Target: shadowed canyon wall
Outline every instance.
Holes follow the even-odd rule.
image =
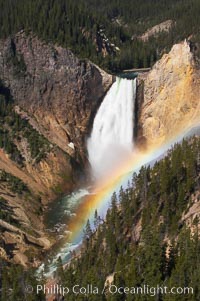
[[[0,68],[1,94],[11,94],[13,101],[13,109],[18,116],[3,116],[2,131],[6,129],[15,146],[18,157],[22,158],[19,165],[19,160],[13,160],[12,155],[6,152],[5,148],[0,150],[0,169],[3,174],[0,184],[1,209],[3,213],[10,212],[11,219],[5,224],[2,219],[0,226],[2,233],[1,243],[3,256],[10,258],[14,257],[16,262],[27,263],[27,253],[33,247],[33,254],[35,249],[49,246],[50,242],[45,243],[43,228],[43,218],[44,204],[57,197],[60,193],[72,190],[87,162],[85,146],[85,138],[88,132],[95,113],[106,92],[112,84],[112,76],[108,74],[87,60],[80,60],[70,51],[54,45],[44,43],[32,34],[28,36],[22,31],[11,38],[0,41]],[[26,124],[23,128],[12,131],[12,123],[18,118]],[[10,185],[17,181],[25,187],[28,192],[14,191]],[[44,149],[40,157],[41,145],[37,146],[39,155],[32,156],[31,149],[39,140]],[[36,142],[30,140],[28,135],[33,135]],[[41,247],[40,237],[43,237],[44,243]],[[38,242],[34,241],[34,237],[37,237]],[[27,137],[27,127],[29,131]]]

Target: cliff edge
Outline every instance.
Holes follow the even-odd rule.
[[[140,130],[138,139],[147,145],[153,145],[162,144],[185,130],[198,124],[199,123],[200,109],[199,94],[200,96],[200,73],[198,63],[195,59],[195,56],[191,50],[190,43],[186,41],[182,42],[182,43],[174,45],[169,53],[164,55],[153,67],[151,71],[146,76],[140,75],[138,80],[143,83],[143,97],[140,111],[139,126]]]

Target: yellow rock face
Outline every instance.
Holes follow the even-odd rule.
[[[144,81],[144,99],[140,121],[142,125],[142,129],[143,135],[146,140],[148,146],[158,144],[162,144],[176,136],[181,132],[189,128],[198,124],[200,120],[200,73],[196,66],[193,55],[190,50],[189,44],[186,41],[180,44],[174,45],[170,53],[163,56],[161,60],[157,62],[149,73]]]

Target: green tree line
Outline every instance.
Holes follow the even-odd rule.
[[[10,155],[11,159],[18,163],[20,166],[24,166],[24,159],[17,147],[17,142],[21,142],[20,141],[25,138],[27,140],[31,155],[31,158],[37,163],[46,156],[50,149],[50,145],[47,139],[43,136],[39,134],[37,130],[34,129],[26,118],[21,118],[21,116],[15,112],[14,107],[14,101],[10,93],[9,89],[4,86],[2,82],[0,82],[0,148],[4,149],[5,152]]]
[[[82,58],[88,58],[112,72],[117,72],[123,69],[135,67],[150,67],[164,52],[168,51],[173,44],[189,37],[194,42],[198,44],[200,40],[199,30],[200,22],[199,16],[200,10],[200,5],[199,0],[130,0],[121,1],[117,0],[106,1],[102,0],[40,0],[36,1],[32,0],[10,0],[6,1],[0,0],[0,26],[1,28],[0,37],[4,38],[23,29],[28,33],[32,31],[45,41],[50,41],[71,49]],[[148,29],[161,22],[169,19],[175,22],[169,33],[161,33],[145,42],[137,38]],[[109,55],[105,56],[102,54],[101,47],[97,47],[100,35],[99,34],[100,29],[104,32],[109,41],[109,45],[112,44],[119,47],[120,51],[115,51],[115,47],[107,48]],[[20,63],[23,69],[23,61]]]
[[[84,244],[81,255],[72,259],[70,266],[64,270],[59,269],[60,281],[64,286],[72,287],[76,283],[86,287],[88,283],[99,288],[100,292],[103,290],[107,276],[114,275],[114,284],[119,287],[140,287],[146,284],[150,287],[165,286],[170,287],[193,287],[193,294],[169,295],[160,293],[154,296],[144,295],[109,294],[105,289],[105,294],[93,295],[67,295],[66,300],[102,300],[117,301],[130,300],[143,301],[156,300],[161,301],[196,300],[200,298],[199,282],[200,272],[200,262],[199,222],[198,217],[191,221],[192,233],[182,220],[182,216],[186,214],[198,196],[200,181],[199,175],[200,169],[198,160],[200,149],[200,137],[194,137],[174,146],[163,159],[158,162],[152,167],[142,167],[138,175],[134,174],[132,180],[126,189],[121,188],[119,194],[114,193],[111,200],[111,204],[104,222],[99,222],[98,215],[95,212],[95,226],[98,222],[96,230],[91,231],[92,227],[88,221],[85,229]]]

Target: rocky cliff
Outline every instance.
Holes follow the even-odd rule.
[[[13,37],[0,42],[0,192],[0,228],[2,232],[0,251],[1,256],[8,259],[14,257],[16,261],[25,264],[30,256],[33,260],[36,250],[48,248],[51,242],[45,240],[43,221],[44,204],[57,196],[60,192],[72,189],[77,176],[76,171],[80,170],[87,162],[86,156],[85,141],[97,109],[106,92],[112,84],[112,77],[90,62],[76,58],[71,51],[41,41],[34,35],[27,36],[23,31]],[[135,134],[138,144],[148,146],[162,144],[183,130],[198,124],[200,111],[199,99],[200,91],[200,74],[198,65],[189,43],[185,41],[174,46],[169,54],[164,55],[147,74],[138,76],[138,87],[135,119],[137,124]]]
[[[10,38],[0,41],[0,164],[0,172],[4,173],[0,181],[0,217],[4,216],[0,225],[1,233],[1,253],[11,259],[14,255],[15,261],[25,264],[28,258],[24,254],[33,248],[33,253],[39,248],[47,248],[51,242],[44,242],[41,246],[41,237],[45,236],[42,219],[45,204],[54,198],[61,192],[71,189],[78,177],[77,171],[83,170],[86,160],[85,140],[95,113],[104,95],[112,83],[112,76],[107,74],[89,61],[77,59],[71,51],[54,45],[45,43],[32,34],[27,36],[23,31]],[[9,218],[4,218],[9,211]]]
[[[88,128],[89,122],[105,93],[108,89],[112,82],[112,77],[96,66],[88,61],[80,61],[71,51],[52,45],[48,45],[41,41],[36,37],[32,35],[26,36],[23,31],[12,38],[0,42],[0,70],[1,78],[10,90],[17,104],[34,119],[35,125],[51,142],[56,144],[62,149],[79,160],[79,157],[83,158],[85,153],[84,144],[85,134]]]
[[[146,75],[140,75],[139,80],[140,86],[143,86],[143,94],[140,105],[140,114],[138,130],[138,139],[147,145],[154,145],[161,144],[171,138],[175,137],[180,132],[199,123],[200,109],[200,71],[195,56],[191,50],[190,43],[186,41],[182,42],[182,43],[174,45],[169,54],[165,54],[160,61],[155,64],[150,72]]]

